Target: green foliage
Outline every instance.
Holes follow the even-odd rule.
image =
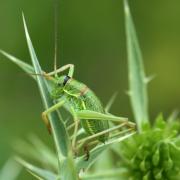
[[[70,180],[83,179],[119,179],[119,178],[131,180],[178,180],[180,175],[180,122],[174,120],[177,112],[173,113],[166,123],[161,115],[155,121],[153,126],[150,125],[148,113],[148,107],[147,84],[150,79],[145,76],[145,74],[141,52],[127,0],[124,0],[124,4],[126,28],[127,47],[128,57],[129,81],[129,94],[134,115],[139,131],[136,135],[132,136],[135,133],[129,133],[117,138],[110,140],[104,144],[100,144],[93,146],[90,150],[90,157],[88,161],[84,161],[86,154],[81,154],[74,158],[70,142],[70,138],[65,121],[63,119],[58,112],[55,112],[50,115],[50,122],[57,152],[57,155],[53,152],[36,137],[30,138],[30,142],[18,142],[16,150],[17,150],[22,158],[17,158],[18,162],[24,166],[32,175],[39,179],[45,179],[49,180],[54,179]],[[44,106],[45,110],[54,104],[54,103],[50,96],[51,86],[43,76],[33,76],[32,73],[42,74],[43,72],[36,55],[28,32],[24,17],[23,18],[27,42],[33,66],[27,64],[1,50],[0,52],[9,59],[20,67],[32,77],[37,82]],[[101,167],[101,163],[96,164],[93,173],[86,171],[84,173],[80,173],[82,169],[84,170],[88,170],[101,154],[108,149],[114,145],[112,149],[120,159],[117,165],[113,165],[113,156],[109,150],[103,157],[110,156],[102,161],[107,164],[107,168],[113,168],[103,173],[103,166]],[[97,118],[97,117],[106,119],[109,118],[113,121],[118,120],[115,116],[108,114],[107,115],[96,112],[93,113],[87,110],[82,111],[77,113],[77,116],[82,119]],[[108,104],[105,110],[108,112],[114,100],[116,95],[114,95]],[[23,159],[30,159],[37,165],[33,165]],[[122,122],[125,120],[122,117]]]
[[[58,120],[60,119],[57,112],[53,112],[50,116],[50,123],[52,127],[53,131],[54,139],[56,144],[57,150],[59,157],[59,159],[60,161],[62,156],[67,156],[69,150],[68,149],[69,144],[68,139],[67,133],[63,123],[61,119],[61,121]],[[52,99],[51,99],[47,81],[45,79],[43,76],[37,76],[36,78],[40,93],[45,109],[47,109],[53,105],[54,104]],[[41,68],[38,60],[29,35],[24,17],[23,15],[23,18],[24,26],[26,37],[27,43],[29,50],[31,58],[32,63],[34,68],[35,73],[39,74],[43,74],[43,72]]]
[[[59,171],[63,166],[65,170],[61,172],[62,178],[62,179],[66,179],[66,172],[72,171],[74,170],[75,172],[75,168],[74,163],[71,157],[70,143],[69,140],[68,134],[66,130],[65,126],[62,120],[59,116],[57,112],[56,111],[52,113],[51,113],[49,117],[51,126],[52,127],[52,131],[57,149],[58,157]],[[43,76],[37,76],[37,82],[42,99],[45,109],[47,109],[53,105],[54,104],[52,99],[51,99],[49,91],[48,84]],[[28,32],[25,20],[23,15],[23,19],[26,37],[27,43],[29,50],[31,58],[35,73],[40,74],[44,73],[43,72],[40,66],[36,55]],[[70,180],[76,180],[77,178],[77,174],[72,175],[74,176],[69,177]]]
[[[118,136],[111,139],[104,144],[100,144],[93,146],[90,150],[90,157],[88,161],[85,161],[85,154],[81,154],[75,158],[73,156],[73,151],[71,147],[70,135],[68,132],[68,127],[62,117],[59,111],[55,111],[50,114],[49,118],[51,126],[57,154],[56,159],[48,148],[44,146],[44,144],[35,137],[30,139],[31,143],[19,142],[21,143],[16,145],[19,147],[18,151],[21,155],[19,156],[24,156],[24,152],[28,153],[28,157],[29,159],[33,158],[35,162],[41,164],[37,166],[30,163],[26,161],[21,158],[17,158],[18,162],[22,165],[32,174],[39,179],[45,179],[49,180],[51,179],[74,180],[78,179],[80,171],[83,169],[85,170],[89,168],[96,160],[102,152],[109,148],[113,144],[118,143],[132,136],[135,132],[131,132],[132,128],[129,128],[129,131],[124,132]],[[45,110],[54,105],[54,102],[50,94],[52,88],[51,85],[42,75],[44,72],[41,68],[29,35],[24,16],[23,17],[24,26],[26,37],[27,43],[29,50],[33,67],[27,64],[18,59],[11,55],[1,50],[0,52],[5,56],[11,61],[17,65],[32,77],[36,80]],[[120,118],[113,115],[107,115],[94,112],[94,113],[86,110],[77,113],[78,118],[82,119],[100,119],[104,118],[107,119],[109,118],[113,121],[122,120],[122,124],[123,123],[128,120],[124,118]],[[43,159],[47,159],[48,157],[49,164],[45,163]],[[134,123],[127,123],[134,127]],[[33,74],[39,74],[34,77]]]
[[[19,156],[24,159],[29,159],[34,161],[41,166],[41,168],[47,169],[56,173],[57,175],[58,169],[58,162],[57,157],[54,151],[47,146],[38,136],[34,135],[30,135],[27,139],[21,140],[16,141],[13,145],[14,150],[18,156]]]
[[[141,128],[142,122],[146,121],[147,123],[148,119],[148,103],[147,88],[147,84],[148,80],[145,76],[145,75],[142,56],[138,41],[136,34],[135,28],[133,22],[130,12],[127,0],[124,0],[125,21],[126,25],[126,29],[127,47],[128,60],[129,78],[129,88],[130,88],[128,93],[130,97],[131,104],[136,122],[139,130],[141,130]]]
[[[134,116],[138,126],[139,132],[135,135],[126,141],[120,143],[120,145],[114,148],[115,152],[119,155],[120,159],[118,166],[125,170],[119,177],[131,180],[178,180],[180,175],[180,138],[179,134],[180,126],[180,122],[176,121],[174,117],[177,115],[177,112],[173,113],[166,123],[161,115],[156,119],[154,124],[155,125],[151,126],[148,120],[148,111],[147,84],[148,80],[145,76],[141,52],[136,35],[135,28],[131,16],[127,0],[124,0],[125,17],[126,27],[127,46],[128,56],[129,78],[129,84],[130,88],[129,92],[132,108],[133,108]]]
[[[38,179],[49,180],[55,180],[57,176],[52,172],[48,171],[48,170],[37,167],[36,166],[29,163],[19,158],[16,158],[17,162],[18,162],[28,170],[32,175]]]
[[[73,176],[72,165],[71,163],[74,162],[68,158],[72,158],[70,155],[64,162],[61,167],[59,175],[58,174],[58,161],[55,152],[54,152],[41,141],[37,136],[31,135],[27,140],[23,140],[17,141],[14,145],[15,150],[17,155],[16,160],[23,166],[32,174],[36,177],[40,177],[48,180],[54,178],[50,178],[53,177],[62,178],[62,173],[64,173],[64,177],[69,180],[69,179],[74,177],[76,172],[75,171]],[[87,161],[84,160],[85,156],[83,156],[79,157],[74,160],[78,173],[79,172],[83,169],[89,169],[95,162],[100,155],[113,144],[118,143],[132,136],[132,133],[127,135],[117,139],[119,140],[110,141],[104,145],[105,144],[101,144],[92,149],[90,153],[90,159]],[[106,177],[104,174],[100,173],[95,174],[83,173],[84,174],[79,176],[83,179],[89,178],[91,179],[101,177]],[[108,171],[107,173],[108,177],[113,176],[113,177],[118,175],[116,174],[120,174],[121,170],[122,169],[119,169],[115,171]],[[67,163],[71,166],[67,169]],[[34,163],[37,164],[39,165],[34,165]],[[27,160],[23,159],[28,159],[28,162]],[[68,177],[71,176],[73,177]]]
[[[153,127],[148,126],[150,125],[145,124],[142,129],[142,132],[133,136],[133,137],[128,140],[121,143],[118,151],[116,148],[116,151],[121,158],[119,166],[125,168],[126,172],[124,176],[128,179],[135,180],[174,180],[178,180],[180,175],[180,138],[179,134],[180,130],[180,122],[176,121],[172,122],[171,124],[167,123],[163,120],[162,116],[159,116],[156,121]]]
[[[20,173],[22,168],[21,167],[19,164],[12,159],[9,159],[4,165],[4,166],[0,168],[0,180],[14,180],[18,179]]]

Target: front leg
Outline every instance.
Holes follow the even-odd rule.
[[[72,78],[74,73],[74,65],[72,64],[69,64],[65,65],[54,71],[46,74],[49,76],[56,75],[58,73],[60,73],[68,69],[69,69],[68,76]]]
[[[60,108],[65,104],[65,100],[60,100],[59,102],[48,109],[42,113],[42,118],[45,123],[50,134],[51,134],[51,128],[50,123],[48,118],[48,114],[49,114],[56,110]],[[74,121],[74,131],[72,141],[72,147],[73,151],[75,154],[76,156],[77,152],[76,145],[76,141],[78,129],[79,122],[78,117],[77,117],[75,112],[73,108],[70,107],[71,109],[70,113],[72,114]]]
[[[48,109],[43,112],[42,113],[42,118],[47,128],[49,133],[51,134],[51,126],[48,118],[48,114],[49,114],[54,111],[58,109],[64,105],[65,101],[63,100],[60,101],[56,104],[52,106]]]

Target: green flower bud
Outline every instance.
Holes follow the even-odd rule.
[[[152,162],[154,166],[158,166],[160,158],[160,154],[159,149],[158,147],[157,149],[153,155],[152,158]]]
[[[150,180],[150,172],[149,172],[144,176],[143,176],[142,180]]]
[[[146,168],[146,164],[144,159],[140,164],[140,168],[144,173],[147,169]]]
[[[124,155],[128,161],[128,158],[130,163],[121,163],[121,165],[125,165],[124,168],[126,168],[129,175],[128,180],[131,176],[132,180],[179,180],[180,174],[180,136],[174,136],[177,131],[176,126],[163,122],[158,121],[154,126],[147,130],[143,130],[143,132],[138,134],[134,137],[132,137],[131,141],[124,141],[124,151],[121,151],[123,156]],[[124,152],[127,147],[129,155],[125,154]],[[136,146],[132,147],[132,141]],[[135,156],[131,159],[127,157],[131,157]]]
[[[163,167],[165,171],[167,171],[173,168],[173,162],[170,157],[169,159],[163,162]]]
[[[153,171],[154,177],[155,179],[158,180],[162,180],[162,170],[158,169],[156,169]]]

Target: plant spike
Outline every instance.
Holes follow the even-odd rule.
[[[125,21],[126,27],[127,48],[128,59],[129,79],[129,89],[130,87],[129,93],[131,104],[135,118],[138,128],[139,131],[141,131],[141,127],[143,123],[144,122],[148,122],[148,106],[147,85],[147,79],[145,76],[143,61],[141,52],[136,34],[135,28],[133,22],[130,12],[128,2],[128,0],[124,0]]]
[[[16,162],[15,162],[13,158],[10,158],[3,166],[0,170],[0,180],[14,180],[18,179],[20,172],[21,174],[22,167]]]
[[[52,172],[48,170],[47,170],[37,167],[36,166],[29,163],[18,157],[15,157],[16,161],[26,168],[32,175],[38,179],[51,180],[55,180],[57,176],[57,174],[55,174]]]
[[[34,68],[30,65],[24,62],[8,53],[0,49],[0,53],[4,56],[10,60],[18,66],[28,74],[34,79],[36,78],[34,77],[36,76],[30,75],[34,73]]]
[[[59,158],[59,163],[61,163],[62,156],[67,157],[69,150],[68,150],[70,145],[69,142],[69,138],[63,123],[61,119],[60,120],[57,112],[53,112],[50,116],[50,120],[51,126],[53,130],[53,134],[57,150]],[[37,81],[41,95],[44,105],[44,106],[46,109],[53,105],[53,102],[50,96],[50,94],[48,90],[48,86],[47,82],[44,77],[41,76],[37,76]],[[24,16],[23,15],[23,19],[26,36],[28,46],[31,57],[32,63],[34,67],[35,73],[40,74],[42,74],[42,71],[37,58],[33,47],[30,38],[27,28]]]
[[[35,79],[36,79],[38,85],[45,109],[47,109],[42,114],[43,120],[49,125],[49,129],[52,133],[55,140],[55,143],[58,154],[58,161],[59,163],[58,172],[61,176],[62,180],[78,180],[78,174],[81,169],[88,168],[96,159],[100,154],[103,151],[113,144],[118,143],[135,134],[135,123],[129,122],[127,118],[115,116],[106,112],[99,99],[91,89],[90,89],[84,84],[78,81],[73,78],[74,65],[68,64],[57,69],[57,42],[55,44],[54,67],[54,71],[47,74],[42,70],[38,60],[30,38],[24,16],[23,14],[23,20],[26,38],[33,66],[33,68],[13,57],[3,53],[6,56],[20,66],[25,72],[33,71],[32,75],[37,75]],[[63,121],[58,114],[59,110],[62,106],[72,115],[74,122],[81,121],[81,127],[87,136],[83,139],[76,139],[78,132],[78,125],[72,137],[72,144],[70,141],[68,130],[67,130]],[[83,147],[86,145],[95,146],[94,142],[102,143],[91,149],[91,153],[88,158],[84,152],[84,155],[78,157],[75,162],[73,155],[76,155],[76,148]],[[38,177],[43,175],[42,169],[34,167],[36,172],[31,171],[34,175],[39,173]],[[68,75],[57,76],[58,73],[63,72],[68,69],[69,69]],[[109,123],[114,122],[120,124],[115,127],[109,127]],[[114,96],[111,100],[107,107],[107,111],[113,103]],[[117,133],[117,128],[122,127],[121,131]],[[21,161],[24,166],[28,165],[25,161]],[[55,32],[55,41],[57,41],[57,31]],[[47,175],[54,176],[54,174],[47,172]],[[55,25],[57,21],[57,17],[56,16]],[[69,174],[72,170],[73,174]],[[95,139],[95,142],[90,140]],[[50,85],[51,87],[51,93],[50,90]],[[126,126],[127,130],[124,129]]]

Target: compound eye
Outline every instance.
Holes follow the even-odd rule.
[[[69,76],[65,76],[63,84],[65,86],[68,81],[70,78]]]

